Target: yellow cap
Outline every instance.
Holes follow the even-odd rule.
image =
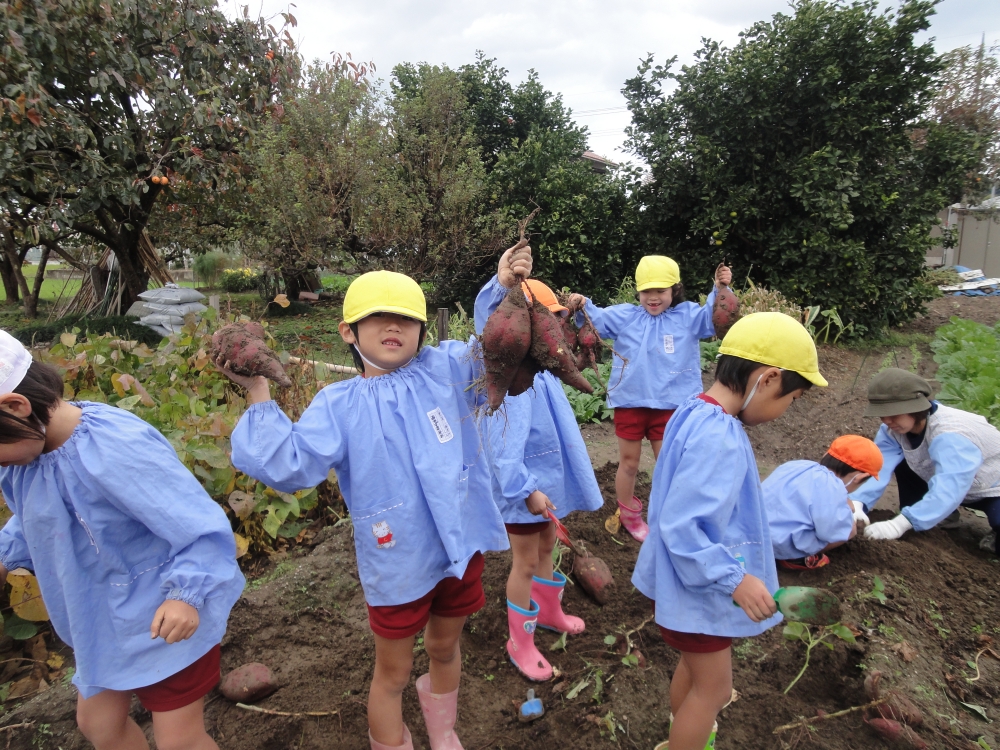
[[[351,283],[345,296],[343,308],[344,320],[348,323],[354,323],[376,312],[385,312],[394,313],[426,322],[426,303],[424,295],[417,282],[405,275],[389,271],[375,271],[361,275]]]
[[[730,355],[762,364],[796,372],[815,385],[825,387],[828,383],[819,372],[817,351],[813,339],[805,328],[794,318],[779,312],[761,312],[747,315],[736,322],[725,336],[719,349],[719,354]]]
[[[681,278],[678,264],[669,257],[657,255],[641,257],[636,270],[636,288],[638,292],[649,289],[667,289],[680,282]]]

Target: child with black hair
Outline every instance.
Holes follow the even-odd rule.
[[[780,313],[759,313],[745,316],[732,327],[721,344],[715,382],[708,391],[685,401],[670,419],[653,477],[649,508],[650,532],[640,551],[631,582],[655,603],[655,618],[665,642],[682,652],[669,689],[672,714],[669,745],[671,750],[697,750],[714,745],[715,717],[732,696],[731,639],[759,635],[782,620],[772,597],[778,583],[757,465],[745,428],[775,420],[812,385],[825,386],[812,337],[795,319]]]
[[[824,553],[845,543],[856,535],[858,522],[869,523],[862,506],[848,499],[848,492],[859,487],[872,476],[877,480],[882,464],[882,455],[875,443],[859,435],[845,435],[835,439],[819,462],[804,460],[790,461],[776,468],[762,483],[762,487],[774,554],[781,566],[790,569],[811,569],[829,565],[829,559]]]
[[[585,310],[601,337],[614,339],[615,354],[609,379],[607,405],[614,410],[614,422],[620,458],[615,481],[616,493],[621,523],[636,540],[642,542],[649,531],[642,517],[642,502],[634,493],[643,439],[649,440],[655,459],[660,451],[666,425],[677,407],[702,389],[699,340],[715,336],[712,314],[717,290],[731,283],[732,271],[723,264],[716,269],[714,285],[704,306],[686,300],[678,264],[667,256],[649,255],[640,259],[635,273],[637,304],[621,304],[602,309],[578,293],[569,296],[568,305],[571,311]],[[575,321],[581,325],[584,319],[581,311]]]
[[[23,567],[34,571],[55,632],[73,649],[77,667],[72,681],[78,690],[77,720],[82,733],[99,750],[149,750],[144,734],[129,714],[133,692],[151,713],[156,744],[162,750],[218,750],[205,730],[203,716],[204,697],[220,680],[220,644],[230,611],[246,583],[237,565],[234,535],[223,510],[211,499],[162,434],[131,413],[106,404],[64,401],[62,377],[53,367],[32,360],[30,353],[6,331],[0,333],[0,488],[13,515],[0,532],[0,584],[10,570]]]

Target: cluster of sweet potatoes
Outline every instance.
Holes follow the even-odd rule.
[[[212,336],[212,358],[237,375],[256,376],[261,375],[284,387],[289,387],[292,383],[278,358],[265,342],[265,332],[259,322],[235,322],[218,329]]]
[[[870,673],[865,680],[865,691],[870,701],[883,701],[871,709],[865,721],[875,732],[895,746],[909,748],[916,750],[926,750],[930,745],[911,728],[923,725],[923,717],[921,711],[903,694],[894,690],[883,690],[881,686],[882,673],[876,670]]]
[[[507,395],[516,396],[526,391],[532,384],[536,374],[544,370],[550,371],[570,386],[587,393],[593,393],[593,387],[581,374],[577,356],[594,356],[574,353],[574,345],[567,341],[567,329],[560,320],[528,292],[522,292],[523,287],[519,285],[512,289],[487,321],[480,339],[483,351],[485,388],[490,413],[498,409]],[[582,350],[582,346],[578,340],[573,343]]]

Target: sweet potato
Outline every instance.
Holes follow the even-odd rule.
[[[884,739],[897,746],[914,750],[927,750],[928,744],[909,727],[894,720],[875,718],[877,719],[865,719],[866,723],[871,727]]]
[[[508,294],[487,321],[481,337],[488,404],[490,411],[496,410],[502,403],[521,363],[531,347],[531,321],[525,297],[518,288],[516,292]]]
[[[234,702],[250,703],[273,693],[278,687],[270,670],[267,666],[261,663],[248,663],[237,668],[228,673],[221,683],[219,689],[223,696]]]
[[[911,726],[921,726],[923,722],[922,711],[904,695],[896,691],[888,691],[886,702],[876,707],[876,709],[882,718],[898,721]]]
[[[517,396],[522,394],[533,386],[535,376],[539,371],[532,358],[527,357],[518,367],[512,380],[508,388],[508,395],[513,396]]]
[[[577,330],[572,315],[568,315],[559,319],[565,341],[571,352],[576,352],[579,347],[577,336]]]
[[[232,323],[219,329],[213,334],[212,345],[212,356],[214,360],[221,357],[226,367],[236,374],[248,376],[256,376],[261,375],[284,387],[289,387],[292,383],[277,356],[271,351],[263,340],[264,331],[260,323]]]
[[[712,317],[713,323],[717,337],[721,339],[739,318],[739,301],[735,294],[727,286],[717,290]]]
[[[599,558],[592,556],[586,556],[576,555],[573,563],[572,572],[583,589],[599,604],[604,605],[608,598],[608,588],[614,585],[613,577],[607,565]]]
[[[577,353],[576,362],[578,367],[581,371],[591,366],[600,380],[600,374],[597,364],[598,358],[603,347],[603,343],[596,330],[587,318],[577,333]]]
[[[881,699],[881,690],[880,685],[883,674],[878,670],[874,670],[867,675],[864,681],[864,687],[866,695],[869,701],[875,701]]]
[[[530,354],[541,369],[549,370],[567,384],[585,393],[593,393],[593,387],[581,374],[562,333],[562,327],[556,317],[543,305],[535,300],[529,309],[531,325],[531,341]]]

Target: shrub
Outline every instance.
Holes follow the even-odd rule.
[[[98,336],[109,334],[113,337],[142,342],[149,346],[158,346],[163,337],[148,327],[139,323],[137,318],[124,316],[87,317],[77,314],[68,316],[54,322],[29,325],[11,332],[13,336],[26,345],[46,344],[55,340],[63,333],[79,329],[79,340],[86,340],[91,336]]]
[[[229,259],[224,253],[213,251],[196,256],[193,260],[193,270],[197,279],[213,287],[216,285],[219,276],[228,265]]]
[[[226,269],[222,271],[219,286],[224,291],[232,293],[236,293],[254,291],[260,287],[262,279],[260,274],[251,268],[244,267],[235,269]]]

